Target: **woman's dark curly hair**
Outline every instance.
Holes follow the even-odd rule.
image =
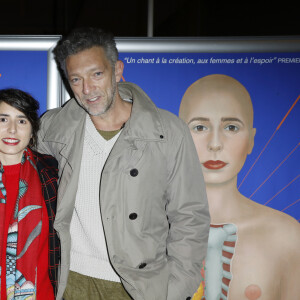
[[[37,133],[39,129],[40,125],[38,112],[39,106],[39,102],[36,100],[29,94],[19,89],[10,88],[8,89],[0,89],[0,103],[4,102],[9,105],[22,112],[26,116],[30,123],[32,127],[32,137],[30,141],[29,146],[30,147],[36,146],[37,138]]]

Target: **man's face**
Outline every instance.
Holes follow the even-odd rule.
[[[194,141],[202,168],[206,184],[222,184],[236,179],[238,173],[246,160],[247,154],[251,153],[254,141],[255,130],[250,123],[251,117],[248,110],[245,106],[245,102],[239,100],[237,96],[231,92],[224,92],[218,91],[206,93],[202,91],[201,93],[194,92],[190,95],[189,108],[185,120],[188,124]]]
[[[82,51],[74,55],[70,55],[66,60],[66,68],[70,85],[75,96],[79,103],[90,115],[95,116],[103,115],[113,106],[116,93],[116,77],[103,49],[100,47],[94,47]]]

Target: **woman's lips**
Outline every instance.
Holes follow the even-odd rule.
[[[219,160],[213,161],[215,160],[210,160],[205,162],[204,161],[203,165],[205,168],[210,169],[220,169],[226,166],[228,164],[224,162]]]
[[[17,145],[20,141],[21,140],[9,138],[3,138],[2,140],[4,144],[11,146],[13,146]]]

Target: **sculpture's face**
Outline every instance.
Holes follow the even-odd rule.
[[[244,164],[247,156],[252,150],[254,142],[255,129],[249,123],[252,118],[249,114],[249,110],[244,106],[244,102],[239,99],[236,94],[226,91],[216,91],[203,92],[199,93],[194,92],[190,95],[189,104],[190,108],[185,118],[185,120],[189,127],[195,144],[204,175],[206,184],[222,184],[236,179],[239,172]]]

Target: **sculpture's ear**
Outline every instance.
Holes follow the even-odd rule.
[[[256,132],[256,128],[252,128],[250,131],[249,144],[248,154],[251,154],[252,150],[254,146],[254,139]]]

